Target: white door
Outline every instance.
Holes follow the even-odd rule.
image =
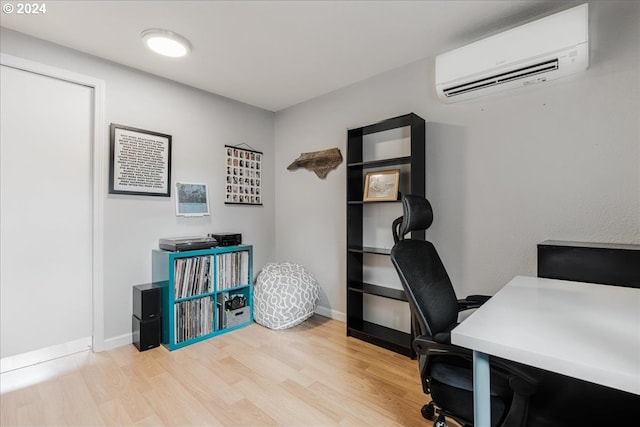
[[[0,70],[0,200],[0,324],[1,330],[0,355],[2,359],[41,350],[67,348],[72,352],[90,346],[92,331],[92,190],[93,88],[1,65]]]

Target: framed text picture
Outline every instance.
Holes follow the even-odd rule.
[[[241,148],[234,146],[225,145],[226,155],[226,181],[225,204],[262,205],[262,194],[261,190],[262,174],[262,159],[263,153],[258,151]]]
[[[111,123],[110,129],[109,194],[120,194],[156,196],[170,197],[171,149],[171,135],[154,132]]]
[[[208,199],[208,190],[206,184],[196,183],[176,183],[176,216],[186,216],[190,217],[195,216],[205,216],[210,215]]]

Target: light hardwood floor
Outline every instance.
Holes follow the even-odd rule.
[[[315,315],[300,326],[282,331],[272,331],[257,324],[171,352],[162,347],[140,353],[131,345],[100,353],[86,352],[3,374],[0,378],[0,426],[121,426],[138,425],[161,426],[367,426],[428,426],[433,425],[420,416],[420,407],[429,400],[422,392],[418,376],[417,361],[346,336],[344,323]]]

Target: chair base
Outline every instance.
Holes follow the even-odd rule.
[[[430,421],[433,421],[435,417],[435,406],[433,402],[430,402],[422,407],[421,410],[422,417]]]
[[[424,418],[435,423],[432,425],[435,427],[447,427],[446,417],[453,419],[459,424],[465,427],[473,427],[473,424],[471,424],[467,421],[455,416],[451,413],[445,410],[440,408],[436,408],[434,401],[424,405],[421,409],[421,413]],[[437,418],[435,417],[437,412]]]

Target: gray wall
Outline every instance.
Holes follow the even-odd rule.
[[[590,4],[590,66],[587,72],[529,90],[506,93],[464,104],[444,105],[437,100],[434,89],[434,58],[425,59],[276,113],[275,133],[276,259],[300,262],[316,275],[322,287],[321,311],[342,318],[345,308],[345,220],[345,162],[323,180],[304,170],[286,171],[286,166],[302,152],[337,147],[346,155],[346,130],[414,111],[427,120],[426,165],[426,189],[435,211],[435,221],[427,237],[436,245],[460,296],[472,293],[494,293],[516,274],[536,275],[536,244],[547,239],[640,243],[640,3],[597,2]]]
[[[270,112],[130,69],[3,28],[1,35],[1,52],[105,80],[106,84],[106,123],[116,123],[172,135],[172,182],[200,182],[208,184],[211,216],[202,218],[175,217],[175,190],[171,198],[113,195],[107,195],[104,205],[104,334],[107,347],[124,343],[131,337],[131,286],[151,281],[151,249],[156,248],[159,237],[199,235],[216,231],[236,231],[242,233],[244,241],[254,245],[254,269],[256,273],[274,252],[274,232],[273,137],[274,115]],[[264,153],[262,186],[265,206],[255,207],[224,205],[225,175],[225,144],[235,145],[245,143]],[[55,248],[47,248],[47,254],[55,254]],[[46,222],[46,211],[42,211],[42,220]],[[108,145],[103,148],[108,160]],[[106,177],[109,164],[104,164]]]
[[[130,333],[131,286],[151,280],[150,252],[159,237],[199,234],[211,231],[241,231],[245,240],[255,245],[255,273],[268,261],[287,260],[303,263],[319,280],[322,287],[320,312],[342,319],[345,308],[345,163],[322,180],[307,170],[287,171],[285,167],[301,153],[339,146],[345,155],[346,130],[413,111],[427,120],[427,193],[435,209],[435,221],[429,234],[439,250],[459,294],[495,292],[515,274],[535,274],[535,244],[546,239],[621,242],[640,242],[640,26],[640,3],[593,2],[590,9],[591,65],[588,72],[529,91],[509,93],[467,104],[443,105],[436,99],[433,87],[433,58],[425,59],[277,113],[272,113],[130,69],[7,30],[1,32],[2,52],[106,80],[106,121],[167,133],[173,136],[172,181],[192,181],[209,183],[212,216],[202,219],[175,218],[174,199],[108,195],[105,201],[104,302],[106,339],[118,343]],[[263,207],[235,207],[223,205],[223,145],[244,143],[264,152]]]

